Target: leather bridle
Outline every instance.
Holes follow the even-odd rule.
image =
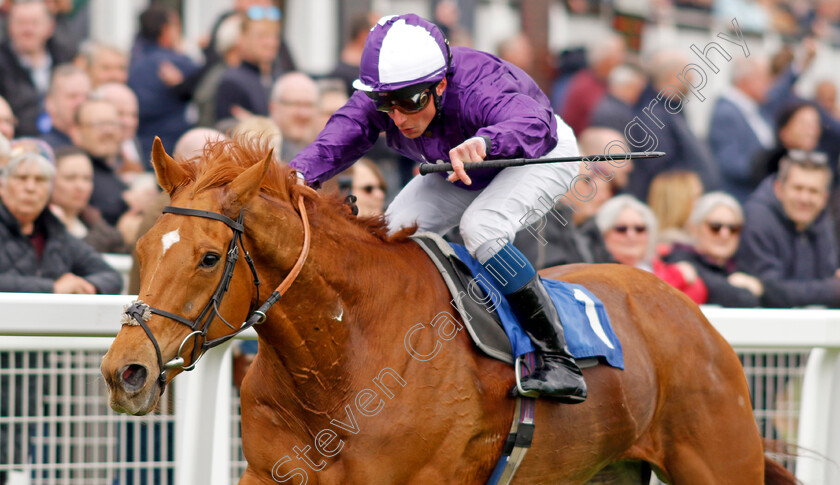
[[[125,314],[143,329],[154,346],[160,371],[158,380],[162,394],[166,383],[166,370],[173,368],[180,368],[184,371],[192,371],[204,352],[229,340],[251,327],[264,322],[269,308],[274,305],[291,285],[299,273],[308,255],[310,243],[310,234],[309,225],[302,194],[298,200],[298,207],[304,227],[304,240],[301,252],[296,263],[283,281],[257,310],[254,310],[237,330],[219,314],[219,306],[229,287],[239,255],[240,246],[252,274],[258,302],[260,282],[253,262],[242,241],[244,230],[243,219],[244,215],[241,210],[236,221],[222,214],[208,211],[170,206],[164,208],[163,213],[205,218],[223,222],[232,229],[233,233],[226,255],[225,265],[222,276],[210,300],[196,318],[192,321],[177,314],[156,308],[137,300],[125,310]],[[173,320],[190,328],[191,332],[183,339],[174,358],[164,364],[159,344],[147,324],[151,312]],[[211,324],[217,317],[235,332],[209,341],[207,335]],[[185,360],[181,355],[184,346],[192,337],[193,347],[189,365],[185,365]],[[198,346],[200,338],[203,342]]]

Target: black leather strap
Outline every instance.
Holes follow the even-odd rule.
[[[213,212],[194,209],[185,208],[170,206],[166,206],[162,212],[165,213],[169,213],[206,218],[221,221],[227,225],[235,231],[240,232],[244,232],[244,227],[242,223],[238,221],[235,221],[225,215]]]
[[[185,318],[175,314],[162,310],[152,307],[150,307],[151,312],[174,320],[187,326],[191,328],[191,330],[196,330],[195,325],[197,322],[190,321]]]
[[[139,324],[153,344],[155,350],[159,368],[161,372],[158,378],[160,390],[162,394],[166,381],[165,369],[163,367],[162,354],[159,346],[150,329],[146,323],[143,317],[146,308],[151,308],[147,305],[135,302],[129,308],[125,310],[125,313]]]

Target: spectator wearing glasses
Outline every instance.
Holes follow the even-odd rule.
[[[765,305],[775,307],[791,307],[809,305],[822,305],[840,308],[840,279],[838,275],[838,250],[831,221],[826,209],[831,181],[831,170],[824,155],[820,153],[793,150],[781,158],[778,174],[771,175],[757,188],[745,205],[745,221],[740,246],[736,255],[737,269],[760,278],[767,284],[781,289],[765,297]]]
[[[139,125],[139,104],[135,93],[126,85],[122,83],[111,82],[100,85],[94,92],[94,96],[108,101],[116,107],[119,115],[121,126],[121,141],[118,159],[123,163],[117,168],[124,179],[133,177],[126,174],[141,172],[145,170],[152,171],[151,163],[148,155],[141,155],[140,141],[137,137],[137,132]]]
[[[608,251],[618,263],[633,266],[653,273],[667,283],[682,291],[697,304],[705,303],[707,298],[707,289],[692,265],[686,262],[666,263],[656,256],[656,243],[652,235],[657,233],[657,222],[654,213],[648,206],[629,195],[617,195],[603,204],[595,217],[595,221],[602,234]]]
[[[222,76],[216,93],[216,120],[222,120],[233,117],[241,120],[251,115],[267,116],[269,112],[269,91],[280,74],[279,65],[276,61],[280,46],[281,16],[280,10],[273,6],[252,6],[247,11],[241,23],[241,35],[239,41],[238,50],[241,63],[236,67],[230,68]]]
[[[759,306],[765,291],[765,284],[759,279],[742,272],[736,272],[734,256],[739,245],[744,219],[742,208],[735,198],[723,192],[713,192],[701,196],[696,202],[688,220],[688,228],[693,240],[693,245],[677,244],[665,260],[672,263],[686,261],[692,265],[708,290],[708,298],[706,303],[732,307],[752,307]]]
[[[383,175],[376,165],[369,159],[365,158],[361,158],[350,168],[351,182],[350,194],[356,197],[355,203],[358,210],[358,217],[374,217],[384,215],[385,196],[387,191],[387,185]]]
[[[319,92],[317,85],[308,75],[300,72],[293,72],[284,75],[278,79],[271,92],[270,114],[272,119],[280,129],[283,139],[283,147],[280,160],[289,161],[305,147],[314,140],[317,128],[316,124],[318,112]]]
[[[93,164],[93,192],[90,199],[90,204],[101,212],[106,221],[116,226],[122,215],[128,211],[128,206],[123,199],[123,193],[128,187],[117,174],[115,169],[120,165],[119,158],[122,130],[118,109],[111,103],[102,99],[87,99],[77,109],[75,123],[71,133],[74,144],[88,155]]]
[[[416,162],[451,161],[454,172],[413,178],[389,206],[384,217],[391,233],[415,225],[421,230],[442,234],[458,226],[468,252],[494,275],[500,291],[505,294],[521,325],[536,347],[540,363],[521,383],[527,395],[540,395],[573,404],[586,400],[586,386],[581,372],[566,346],[562,322],[531,262],[513,245],[514,235],[523,227],[529,211],[539,210],[541,198],[551,200],[563,193],[579,170],[579,163],[545,164],[466,172],[463,165],[481,160],[523,157],[531,158],[578,155],[573,131],[552,111],[549,100],[523,70],[490,54],[464,47],[450,48],[439,28],[414,14],[382,17],[368,35],[361,60],[359,79],[352,84],[357,90],[329,121],[316,140],[301,151],[291,162],[304,183],[318,186],[346,168],[371,149],[382,131],[392,149]],[[515,276],[503,269],[517,267]]]
[[[37,143],[46,144],[37,140],[32,140],[32,148],[17,143],[17,147],[13,147],[11,160],[1,173],[0,194],[0,247],[0,291],[16,292],[63,293],[94,294],[99,293],[119,293],[122,283],[120,275],[106,264],[98,254],[87,244],[71,236],[60,221],[47,209],[55,173],[48,146],[41,148]]]
[[[0,95],[0,132],[8,141],[15,137],[15,129],[17,125],[17,120],[8,102]]]

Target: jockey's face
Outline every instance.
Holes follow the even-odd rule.
[[[388,114],[402,134],[408,138],[416,138],[424,134],[429,125],[434,118],[436,113],[435,102],[430,102],[422,110],[416,113],[406,114],[397,109],[392,109]],[[447,80],[444,78],[435,88],[438,96],[442,95],[447,85]]]

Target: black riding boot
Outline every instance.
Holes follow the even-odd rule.
[[[513,293],[506,296],[523,329],[532,341],[537,351],[538,365],[527,377],[521,379],[521,386],[526,392],[531,391],[543,396],[555,398],[561,402],[571,404],[583,402],[587,396],[587,388],[581,371],[566,345],[563,328],[557,311],[538,275],[535,275],[525,286]]]

